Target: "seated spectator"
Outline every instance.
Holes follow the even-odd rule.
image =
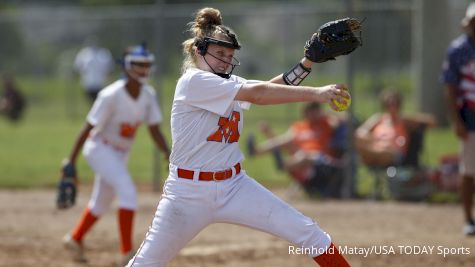
[[[363,163],[369,166],[376,167],[385,167],[393,165],[399,165],[403,163],[407,157],[412,156],[408,150],[408,146],[411,133],[418,129],[423,129],[428,126],[435,126],[435,120],[431,115],[425,114],[418,114],[410,116],[404,116],[400,113],[403,101],[402,97],[396,90],[387,89],[382,92],[380,98],[382,106],[383,112],[375,114],[372,116],[357,129],[355,135],[355,145]]]
[[[3,92],[0,98],[0,114],[5,115],[10,121],[14,122],[18,121],[21,117],[23,113],[25,105],[25,100],[23,95],[20,91],[15,83],[14,78],[9,75],[4,75],[3,80]]]
[[[304,108],[304,120],[293,123],[288,131],[282,135],[276,136],[272,131],[267,123],[262,123],[260,128],[263,133],[269,140],[255,147],[254,152],[250,155],[258,155],[269,152],[273,152],[281,168],[286,170],[304,189],[311,196],[334,197],[341,197],[340,187],[343,181],[342,156],[346,148],[346,141],[347,129],[344,119],[328,114],[322,110],[320,104],[316,103],[309,103]],[[285,150],[289,156],[285,161],[281,159],[280,149]]]

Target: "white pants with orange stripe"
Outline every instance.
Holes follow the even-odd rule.
[[[130,174],[127,168],[128,152],[118,150],[112,146],[104,143],[99,140],[93,140],[89,139],[85,144],[83,154],[91,167],[95,173],[94,185],[91,197],[89,201],[88,206],[92,214],[99,216],[105,213],[109,208],[115,196],[117,196],[119,208],[130,210],[136,210],[136,189]]]
[[[311,249],[311,248],[328,248],[331,243],[330,236],[322,230],[315,222],[281,200],[268,190],[251,178],[243,171],[235,177],[222,181],[199,181],[177,178],[175,170],[171,170],[168,178],[164,186],[164,191],[151,226],[141,246],[134,257],[127,266],[159,267],[164,266],[193,238],[204,228],[213,223],[228,223],[242,225],[278,236],[299,247],[310,248],[312,251],[324,251],[323,249]],[[309,256],[316,257],[318,254]]]

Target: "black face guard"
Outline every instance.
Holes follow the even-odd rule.
[[[234,57],[232,58],[232,62],[227,62],[219,58],[212,54],[207,52],[209,44],[213,44],[233,49],[238,49],[238,51],[241,47],[238,43],[230,42],[216,39],[208,37],[205,37],[202,42],[202,46],[197,45],[201,51],[201,56],[202,54],[203,58],[207,64],[211,69],[213,73],[223,78],[228,79],[230,78],[235,67],[240,65],[240,62]],[[210,66],[205,57],[206,54],[208,54],[214,58],[226,64],[231,65],[231,71],[228,73],[219,73],[217,72]]]
[[[205,57],[205,55],[203,55],[203,58],[207,64],[215,74],[223,78],[228,79],[230,78],[235,67],[240,65],[240,62],[234,57],[232,58],[232,62],[227,62],[221,59],[210,53],[206,53],[208,54],[214,58],[226,64],[231,65],[231,71],[228,73],[219,73],[217,72],[210,66]]]

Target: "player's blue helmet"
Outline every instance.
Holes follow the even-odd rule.
[[[124,57],[123,61],[125,69],[130,69],[132,62],[143,63],[153,63],[155,59],[154,55],[148,50],[145,43],[141,43],[143,44],[135,46],[129,48],[125,54]]]

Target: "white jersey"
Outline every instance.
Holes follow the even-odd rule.
[[[178,81],[173,102],[171,118],[172,142],[172,153],[170,157],[170,163],[181,168],[193,170],[219,170],[228,169],[245,158],[239,148],[238,142],[243,125],[243,117],[242,108],[249,109],[250,103],[233,100],[243,84],[256,81],[248,81],[233,74],[230,79],[224,79],[212,73],[194,68],[189,68]]]
[[[132,144],[137,128],[141,123],[145,123],[149,125],[157,124],[162,121],[162,115],[159,109],[154,88],[149,85],[143,85],[141,89],[138,98],[134,99],[130,96],[125,87],[126,80],[124,79],[115,82],[105,88],[99,93],[98,97],[88,115],[87,122],[94,126],[92,133],[92,138],[99,138],[108,143],[123,150],[129,150]]]
[[[113,60],[111,54],[108,50],[104,48],[92,47],[86,47],[81,49],[75,59],[74,66],[79,72],[81,76],[81,82],[84,87],[87,90],[91,88],[102,88],[107,81],[107,78],[113,66]]]

